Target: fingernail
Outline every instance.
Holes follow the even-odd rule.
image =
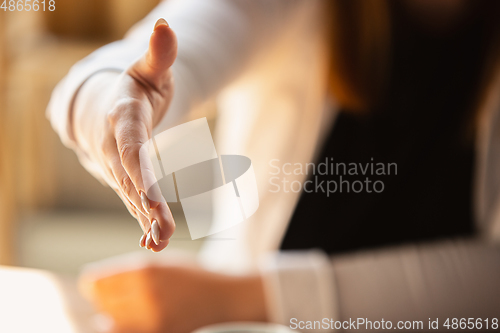
[[[153,240],[157,246],[160,242],[160,229],[158,221],[155,218],[152,223],[151,229],[151,233]]]
[[[152,239],[151,234],[152,233],[148,232],[145,243],[145,247],[148,249],[151,249],[151,247],[150,247]]]
[[[141,191],[141,195],[140,193],[142,205],[146,213],[150,213],[151,209],[149,200],[146,195],[145,192]]]
[[[167,25],[165,26],[169,27],[169,25],[167,21],[163,18],[159,18],[161,19],[158,19],[154,27],[154,30],[156,30],[156,28],[160,25]]]
[[[140,239],[140,247],[144,247],[144,244],[143,246],[146,236],[147,235],[143,234]]]

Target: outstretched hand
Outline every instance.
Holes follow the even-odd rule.
[[[177,56],[177,42],[175,34],[164,19],[159,19],[150,38],[149,47],[146,53],[123,73],[102,72],[91,77],[79,91],[74,106],[72,123],[75,139],[80,147],[94,163],[99,165],[102,175],[108,185],[116,191],[130,212],[139,222],[144,234],[140,240],[140,245],[151,249],[157,253],[166,247],[175,229],[175,225],[170,209],[164,200],[148,198],[141,169],[153,170],[151,166],[140,165],[139,150],[151,137],[153,128],[164,116],[172,98],[174,85],[170,67]]]

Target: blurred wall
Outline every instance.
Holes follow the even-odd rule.
[[[83,1],[62,1],[57,3],[57,10],[45,16],[45,23],[49,31],[58,35],[63,36],[98,39],[102,39],[108,37],[115,39],[121,38],[131,26],[150,12],[159,2],[159,0],[87,0]]]
[[[14,216],[14,201],[11,195],[13,186],[13,172],[10,156],[10,147],[8,140],[6,116],[5,89],[7,83],[6,78],[7,68],[6,45],[6,32],[5,13],[0,10],[0,264],[12,264],[12,235]]]

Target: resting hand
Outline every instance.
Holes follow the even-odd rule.
[[[194,265],[170,264],[161,266],[149,265],[138,268],[102,275],[85,274],[80,281],[80,286],[85,295],[91,299],[98,308],[113,319],[113,333],[139,332],[148,333],[164,332],[175,333],[186,333],[203,326],[217,323],[237,321],[266,321],[266,311],[261,277],[257,275],[247,276],[232,276],[209,272]]]
[[[85,83],[78,93],[74,105],[72,117],[73,132],[78,145],[94,163],[98,165],[107,184],[116,191],[132,215],[137,218],[143,230],[144,234],[140,242],[143,247],[149,232],[148,244],[153,251],[160,251],[167,246],[169,239],[174,232],[175,226],[171,212],[165,201],[158,198],[152,199],[147,197],[139,157],[140,147],[150,139],[153,127],[162,119],[171,101],[173,92],[173,81],[170,68],[174,61],[177,53],[177,41],[174,33],[165,21],[160,19],[156,24],[150,39],[148,52],[123,73],[102,72],[94,75]],[[146,166],[148,170],[152,170],[151,166]]]

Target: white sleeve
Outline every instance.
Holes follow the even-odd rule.
[[[69,122],[72,104],[79,89],[90,76],[101,71],[123,71],[146,52],[155,21],[163,16],[178,36],[178,56],[172,68],[176,86],[173,100],[165,118],[155,130],[160,131],[177,121],[197,103],[202,101],[213,94],[241,72],[247,61],[261,49],[263,45],[275,36],[283,24],[283,20],[288,20],[299,0],[171,0],[163,2],[144,19],[133,27],[124,39],[104,46],[76,64],[54,90],[47,112],[53,126],[60,136],[65,145],[77,150]]]
[[[475,241],[456,240],[424,245],[418,245],[338,256],[331,260],[330,272],[317,254],[295,253],[283,253],[271,262],[268,260],[263,274],[271,320],[289,326],[295,323],[290,321],[294,318],[298,321],[320,321],[322,325],[325,319],[339,321],[339,325],[349,326],[359,318],[373,322],[382,320],[391,322],[393,329],[401,321],[422,321],[424,330],[428,329],[429,321],[439,319],[439,328],[435,331],[447,331],[443,324],[447,318],[462,318],[489,319],[490,325],[493,318],[500,319],[500,249],[492,245],[488,245]],[[360,322],[356,329],[369,330],[368,324]],[[329,284],[323,283],[326,276],[331,280]]]
[[[314,250],[310,251],[291,251],[269,254],[262,262],[261,268],[264,284],[269,320],[301,331],[298,326],[298,321],[315,321],[320,322],[325,318],[339,319],[338,304],[333,271],[327,255],[320,251]],[[316,327],[316,329],[308,330],[314,332],[329,332],[321,327]]]
[[[397,249],[343,257],[333,261],[336,278],[340,308],[343,319],[359,317],[374,320],[392,320],[394,325],[399,321],[423,321],[427,330],[429,318],[439,318],[439,331],[448,330],[442,325],[447,318],[500,318],[500,248],[475,241],[452,240],[428,245],[416,245]]]

